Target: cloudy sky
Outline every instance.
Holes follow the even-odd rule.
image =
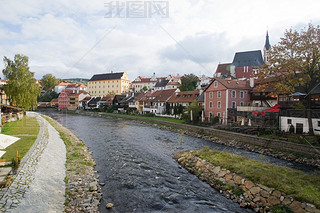
[[[53,1],[39,0],[14,0],[6,1],[2,0],[0,10],[0,55],[2,59],[5,55],[13,60],[14,54],[22,54],[29,57],[29,65],[36,78],[40,79],[44,75],[50,73],[59,78],[91,78],[93,74],[122,71],[126,71],[131,81],[138,76],[151,77],[154,72],[159,76],[194,73],[194,74],[212,76],[218,64],[232,62],[235,52],[263,49],[267,28],[269,32],[271,45],[278,43],[285,30],[290,28],[301,29],[311,22],[314,26],[320,24],[320,1],[312,0],[206,0],[135,1],[83,0],[57,0]],[[0,70],[4,69],[4,62],[0,60]]]

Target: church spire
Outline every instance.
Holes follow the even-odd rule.
[[[269,40],[269,37],[268,32],[267,30],[266,38],[265,47],[264,48],[268,51],[271,47]]]
[[[269,55],[269,51],[271,47],[269,40],[268,30],[267,29],[266,38],[264,49],[264,62],[267,63],[268,63]]]

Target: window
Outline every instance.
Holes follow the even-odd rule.
[[[292,119],[287,119],[287,124],[292,124]]]
[[[320,121],[318,121],[318,127],[320,127]]]
[[[215,88],[218,87],[218,82],[216,81],[215,80],[214,85]]]
[[[75,102],[70,102],[71,105],[75,104]]]
[[[213,106],[213,102],[210,101],[209,104],[209,108],[212,108]]]
[[[217,97],[220,98],[221,98],[221,91],[218,91],[217,93]]]
[[[236,102],[233,101],[232,104],[232,108],[236,108]]]
[[[221,113],[219,112],[218,111],[217,115],[220,119],[221,116]]]
[[[217,108],[221,108],[221,102],[219,100],[217,103]]]
[[[240,106],[244,106],[244,102],[240,102]]]
[[[70,100],[75,100],[75,98],[70,98]]]
[[[209,97],[210,99],[213,98],[213,92],[209,92]]]
[[[236,91],[233,90],[232,93],[232,98],[236,98]]]
[[[240,91],[240,98],[244,98],[244,92],[242,91]]]

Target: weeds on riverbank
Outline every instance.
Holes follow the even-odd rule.
[[[207,147],[203,148],[205,149],[193,151],[193,155],[194,155],[211,163],[216,166],[220,166],[242,175],[254,182],[260,184],[279,190],[289,195],[293,195],[295,199],[308,202],[315,204],[319,209],[320,205],[320,199],[319,201],[320,193],[320,173],[316,174],[308,174],[301,171],[285,167],[264,163],[238,155],[212,150]]]

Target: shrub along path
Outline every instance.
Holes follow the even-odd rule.
[[[28,112],[26,116],[36,117],[36,118],[40,125],[40,130],[37,139],[22,160],[17,174],[13,176],[14,180],[10,186],[0,192],[0,211],[5,212],[64,212],[65,192],[65,184],[64,180],[66,173],[65,167],[66,157],[66,149],[63,140],[59,137],[59,133],[44,119],[36,113]],[[26,134],[24,133],[17,133],[20,134]],[[31,134],[27,131],[26,133]]]

